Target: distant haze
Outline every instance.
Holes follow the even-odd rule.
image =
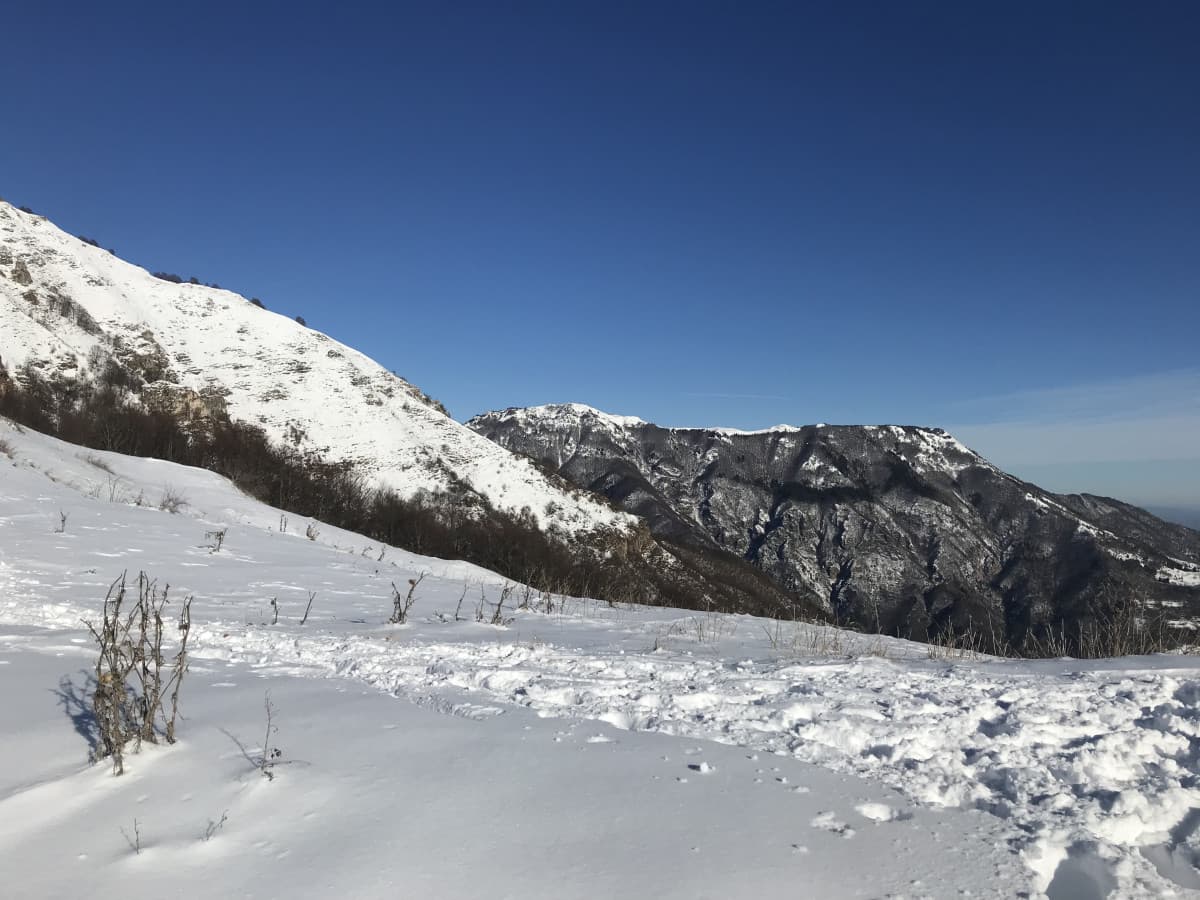
[[[1162,518],[1195,528],[1200,527],[1200,500],[1196,499],[1196,481],[1200,466],[1200,459],[1139,462],[1026,464],[1003,466],[1010,473],[1057,493],[1088,493],[1109,496],[1144,508]]]
[[[1200,370],[1182,370],[1151,375],[1106,380],[984,398],[971,405],[974,423],[946,426],[959,438],[999,466],[1041,486],[1062,493],[1086,492],[1111,496],[1141,506],[1173,510],[1174,519],[1200,514]]]
[[[1200,531],[1200,509],[1183,509],[1172,507],[1159,507],[1149,506],[1147,510],[1166,521],[1178,523]]]

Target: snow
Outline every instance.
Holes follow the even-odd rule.
[[[544,421],[567,422],[577,425],[585,421],[592,425],[600,425],[619,429],[649,424],[636,416],[626,416],[607,413],[582,403],[572,403],[549,404],[520,408],[513,408],[485,414],[499,422],[512,422],[523,424],[533,421]]]
[[[12,459],[0,455],[0,677],[6,712],[0,731],[0,864],[17,896],[197,896],[531,896],[766,896],[786,893],[825,897],[1199,897],[1200,660],[1184,655],[1088,661],[999,661],[815,625],[645,607],[613,608],[587,599],[511,594],[503,627],[474,621],[477,605],[489,619],[504,579],[468,564],[418,557],[318,523],[316,541],[304,537],[305,525],[247,498],[212,473],[79,449],[0,422]],[[184,687],[180,743],[131,756],[121,779],[88,764],[87,674],[93,655],[80,620],[95,617],[106,586],[124,570],[145,570],[178,596],[193,595],[192,668]],[[270,690],[286,764],[267,782],[246,761],[262,744],[264,693]],[[423,573],[409,625],[386,625],[392,586]],[[188,501],[177,515],[155,508],[165,485]],[[220,526],[229,530],[219,552],[204,535]],[[316,594],[309,622],[298,624],[310,591]],[[141,852],[125,841],[137,820]],[[270,599],[280,602],[279,624],[271,625]]]
[[[577,427],[585,422],[594,427],[599,425],[614,429],[632,428],[650,425],[647,421],[635,416],[618,415],[605,412],[582,403],[560,403],[508,409],[484,414],[488,419],[497,423],[515,423],[526,428],[531,423],[554,423],[554,427],[560,427],[565,422]],[[705,431],[727,436],[801,432],[802,427],[780,424],[764,429],[750,430],[722,427],[672,427],[665,430],[673,431]]]
[[[739,436],[784,433],[794,433],[802,431],[801,427],[784,424],[778,424],[761,429],[753,430],[746,430],[727,427],[717,427],[703,428],[697,427],[672,429],[672,430],[691,431],[699,430],[708,431],[728,436]]]
[[[556,524],[570,534],[633,524],[634,519],[581,492],[565,492],[550,482],[532,464],[480,436],[433,407],[418,390],[361,353],[291,319],[260,308],[234,292],[198,285],[169,283],[64,232],[42,217],[27,214],[0,200],[0,247],[13,261],[0,267],[0,357],[11,372],[29,360],[48,372],[87,373],[92,351],[113,352],[116,340],[142,353],[163,353],[179,386],[197,392],[228,392],[224,399],[231,417],[261,426],[276,442],[293,441],[332,460],[352,460],[372,480],[406,495],[449,487],[451,471],[504,510],[519,511],[527,506],[542,525]],[[101,329],[96,333],[51,306],[52,297],[66,298],[90,316]],[[9,276],[23,262],[34,280],[31,286],[19,284]],[[33,288],[35,303],[24,297]]]
[[[983,466],[994,468],[981,457],[948,433],[942,431],[923,428],[907,429],[897,429],[900,433],[900,440],[915,445],[916,466],[918,469],[946,471],[956,473],[972,466]]]
[[[1186,568],[1161,567],[1156,574],[1157,579],[1179,586],[1194,587],[1200,586],[1200,569],[1190,566]]]

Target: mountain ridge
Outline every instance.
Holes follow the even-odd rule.
[[[1192,573],[1200,568],[1200,533],[1167,523],[1121,502],[1091,495],[1054,495],[1001,470],[942,430],[912,426],[792,426],[756,432],[664,427],[640,421],[635,423],[578,405],[553,404],[481,414],[467,423],[482,434],[553,468],[575,484],[600,493],[646,520],[654,533],[721,548],[747,559],[784,586],[826,609],[837,620],[919,638],[963,628],[989,628],[1011,646],[1096,619],[1129,601],[1200,613],[1200,593],[1192,589]]]

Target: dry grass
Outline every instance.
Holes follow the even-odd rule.
[[[797,658],[854,658],[867,656],[883,658],[890,658],[895,652],[887,637],[877,634],[860,634],[819,622],[802,620],[786,621],[776,619],[769,625],[762,625],[762,630],[773,651],[780,655]]]
[[[1067,656],[1086,659],[1156,654],[1186,649],[1188,631],[1173,626],[1166,612],[1132,602],[1124,602],[1072,627],[1061,624],[1027,640],[1015,655],[1052,658]]]
[[[110,475],[115,474],[107,462],[93,454],[89,454],[85,459],[87,463],[104,472]]]

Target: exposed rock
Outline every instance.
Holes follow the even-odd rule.
[[[159,381],[178,383],[178,377],[172,369],[170,358],[150,330],[143,330],[131,341],[118,337],[113,340],[113,356],[125,369],[135,374],[142,380],[148,383]]]
[[[224,413],[224,404],[221,400],[203,396],[194,390],[165,382],[159,381],[145,387],[141,395],[142,401],[147,407],[167,413],[174,417],[190,421],[202,421],[221,417]]]

